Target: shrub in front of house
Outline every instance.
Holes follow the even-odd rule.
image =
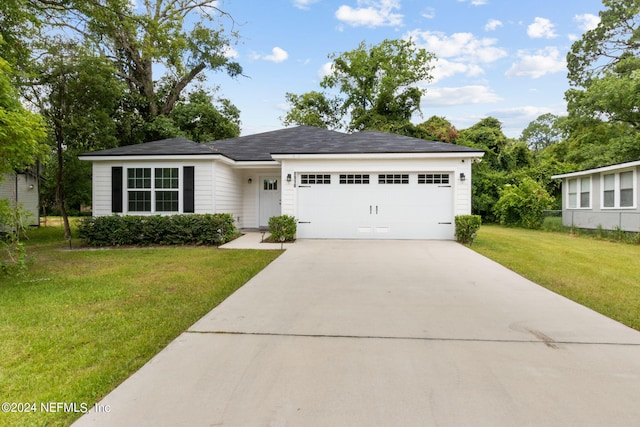
[[[125,246],[134,245],[138,246],[159,245],[218,245],[223,244],[237,237],[238,233],[234,223],[233,218],[230,214],[187,214],[189,215],[155,216],[118,216],[88,217],[81,220],[78,226],[79,235],[90,246]]]
[[[282,237],[284,237],[284,241],[293,241],[295,238],[297,227],[296,221],[293,216],[285,215],[275,216],[270,218],[268,224],[269,226],[270,240],[278,242],[282,241]]]
[[[465,244],[472,243],[477,231],[480,227],[482,222],[481,216],[477,215],[460,215],[455,217],[455,230],[456,240],[461,243]]]
[[[531,229],[540,229],[544,221],[544,213],[552,204],[554,200],[541,184],[528,177],[522,180],[518,185],[505,185],[500,192],[500,197],[493,209],[500,224],[504,225],[520,227]]]

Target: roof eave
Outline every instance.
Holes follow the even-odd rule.
[[[272,153],[272,158],[276,160],[307,159],[389,159],[426,158],[432,159],[435,158],[481,158],[486,153],[473,151],[468,152],[421,152],[367,153]]]

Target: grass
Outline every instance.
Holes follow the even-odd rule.
[[[28,251],[34,262],[25,276],[20,278],[0,278],[0,402],[36,402],[38,409],[36,413],[0,413],[0,426],[40,425],[55,426],[69,424],[81,414],[70,412],[42,413],[40,403],[61,402],[92,406],[197,320],[226,298],[279,255],[281,251],[225,250],[209,247],[130,248],[101,250],[77,249],[69,251],[60,227],[45,227],[29,232]]]
[[[566,232],[550,232],[501,227],[493,225],[483,225],[471,248],[535,282],[547,288],[635,329],[640,330],[640,246],[602,240],[586,235],[577,236]]]

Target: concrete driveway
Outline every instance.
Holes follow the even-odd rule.
[[[257,276],[183,334],[101,402],[110,412],[88,412],[75,426],[486,426],[544,425],[557,426],[623,426],[640,424],[640,333],[544,289],[455,242],[425,241],[371,241],[301,240]]]

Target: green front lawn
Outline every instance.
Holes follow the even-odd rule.
[[[58,232],[48,227],[31,231],[28,252],[35,261],[24,278],[0,278],[0,402],[36,402],[38,413],[0,413],[0,426],[39,425],[67,425],[81,414],[71,412],[45,413],[40,411],[40,403],[59,402],[93,405],[140,367],[198,319],[217,305],[277,257],[281,251],[221,250],[214,247],[184,247],[94,250],[82,249],[67,250],[68,244],[52,237]]]
[[[586,236],[577,237],[565,232],[550,232],[508,228],[492,225],[483,225],[471,248],[535,282],[553,291],[640,331],[640,245],[628,244],[601,240]]]

